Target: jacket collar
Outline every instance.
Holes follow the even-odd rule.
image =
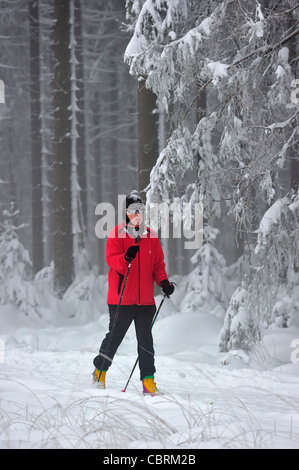
[[[136,227],[132,224],[128,224],[124,222],[123,223],[123,227],[125,232],[132,238],[137,239],[137,238],[142,236],[147,235],[147,231],[144,225],[145,224],[143,224],[139,226],[139,230],[136,230]]]

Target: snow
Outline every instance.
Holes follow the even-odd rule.
[[[201,22],[198,28],[199,30],[200,31],[205,34],[208,35],[210,34],[213,21],[211,17],[207,17]]]
[[[143,397],[138,370],[135,371],[126,392],[122,392],[136,359],[136,344],[134,328],[130,328],[107,375],[107,390],[100,390],[91,386],[92,361],[108,326],[108,318],[104,287],[95,301],[99,307],[97,317],[90,300],[82,300],[79,306],[72,296],[76,289],[71,290],[67,300],[49,303],[42,316],[26,316],[12,305],[1,305],[0,310],[1,325],[0,344],[2,350],[0,356],[0,448],[87,448],[110,449],[186,449],[217,448],[299,448],[299,353],[298,349],[299,327],[281,328],[274,326],[265,331],[263,342],[250,355],[240,350],[218,353],[217,342],[224,321],[207,311],[184,312],[184,295],[178,286],[172,298],[165,300],[153,330],[156,355],[156,380],[159,388],[165,394],[157,397]],[[77,314],[73,317],[69,313],[75,306]],[[158,295],[156,301],[158,306],[163,296]]]
[[[285,64],[288,64],[289,58],[289,48],[287,47],[282,47],[278,52],[278,59]]]
[[[256,16],[259,20],[255,21],[250,20],[248,24],[250,28],[251,36],[249,40],[250,43],[252,41],[254,37],[261,38],[263,37],[264,33],[264,22],[265,20],[261,9],[261,5],[257,2],[256,12]]]
[[[280,65],[279,64],[275,72],[275,73],[278,79],[283,77],[285,75],[285,71],[283,67]]]
[[[227,70],[229,66],[226,64],[221,63],[217,61],[218,62],[212,62],[208,63],[207,67],[212,71],[213,77],[213,82],[214,84],[218,83],[219,78],[221,78],[227,76]]]
[[[279,219],[282,207],[283,207],[283,203],[281,199],[279,199],[273,203],[263,216],[258,229],[257,229],[256,233],[258,233],[258,241],[255,252],[258,253],[267,235],[271,230],[272,227]]]

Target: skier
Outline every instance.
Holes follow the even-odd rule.
[[[105,388],[106,373],[120,344],[133,320],[137,338],[140,375],[143,385],[143,393],[152,395],[159,394],[154,378],[155,369],[153,340],[151,330],[152,322],[156,309],[154,297],[154,281],[161,287],[165,295],[170,296],[174,290],[173,284],[169,282],[165,269],[164,256],[158,237],[152,230],[144,225],[144,207],[137,191],[133,190],[126,198],[123,214],[123,222],[112,229],[107,241],[106,252],[106,259],[109,267],[108,284],[109,330],[102,342],[98,355],[94,359],[93,363],[95,367],[93,374],[93,381],[101,388]],[[128,276],[125,276],[130,265]]]

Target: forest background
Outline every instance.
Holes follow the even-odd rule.
[[[298,3],[291,0],[201,2],[190,0],[24,1],[1,1],[0,24],[1,28],[0,77],[4,94],[0,107],[1,174],[0,179],[1,222],[0,245],[0,299],[2,304],[14,303],[24,315],[41,315],[45,285],[58,299],[67,299],[71,289],[81,299],[90,300],[94,289],[100,289],[107,270],[105,259],[105,241],[95,237],[96,206],[105,201],[118,208],[118,196],[138,188],[148,205],[154,202],[202,204],[204,217],[204,244],[197,250],[185,250],[183,239],[171,237],[162,240],[169,275],[185,293],[185,311],[208,310],[225,321],[219,340],[220,350],[249,349],[260,339],[261,328],[273,324],[285,327],[299,324],[298,141]]]

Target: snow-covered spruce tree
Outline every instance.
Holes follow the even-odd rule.
[[[15,305],[21,312],[27,315],[36,314],[36,309],[37,301],[34,289],[31,283],[25,280],[28,274],[28,270],[31,270],[31,263],[28,251],[27,251],[19,240],[18,235],[19,230],[25,227],[24,223],[18,226],[14,223],[19,211],[14,209],[13,202],[9,210],[4,210],[3,214],[5,218],[4,222],[0,225],[1,229],[0,236],[0,303],[4,305],[9,304]]]
[[[256,247],[256,254],[258,258],[258,262],[255,275],[250,286],[250,291],[259,297],[255,308],[262,307],[258,313],[265,326],[273,323],[285,327],[293,325],[299,325],[299,178],[296,183],[285,197],[276,201],[265,214],[258,229],[258,239]],[[265,295],[267,300],[262,302]]]
[[[236,290],[231,298],[230,305],[226,313],[224,325],[219,336],[219,349],[223,352],[232,349],[250,350],[253,344],[261,340],[261,326],[265,328],[274,323],[278,326],[286,327],[299,324],[299,190],[299,179],[290,192],[283,198],[276,201],[266,212],[263,217],[258,230],[258,238],[255,251],[256,259],[250,278],[245,280]]]
[[[140,9],[140,2],[133,2],[139,15],[135,23],[134,33],[126,51],[125,58],[133,75],[147,77],[146,86],[152,89],[171,117],[173,128],[166,151],[162,152],[152,173],[149,197],[154,194],[162,200],[168,199],[169,191],[176,188],[176,179],[192,167],[197,173],[195,192],[200,194],[207,218],[213,211],[212,207],[220,200],[226,201],[240,227],[250,229],[256,216],[257,200],[265,198],[270,203],[274,196],[272,181],[286,162],[288,149],[296,142],[298,130],[298,109],[291,99],[291,84],[294,77],[290,63],[289,46],[299,33],[296,18],[296,9],[292,1],[284,1],[266,8],[258,1],[219,2],[211,1],[206,2],[167,0],[146,0]],[[207,93],[207,108],[199,110],[197,122],[188,118],[203,92]],[[205,128],[212,135],[219,134],[218,144],[213,146],[204,141]],[[152,26],[152,39],[144,33],[150,16]],[[178,150],[183,148],[182,139],[187,142],[182,155]],[[163,6],[163,15],[159,12]]]
[[[257,343],[261,339],[260,324],[256,315],[251,311],[248,292],[246,286],[240,285],[235,291],[231,297],[230,304],[225,316],[224,323],[219,335],[218,343],[219,351],[222,352],[226,352],[230,350],[239,350],[250,351],[253,345]]]
[[[192,185],[186,182],[184,200],[202,201],[204,209],[204,215],[211,226],[212,217],[227,213],[233,214],[238,229],[252,232],[263,216],[266,204],[272,204],[276,197],[273,182],[279,180],[281,169],[290,166],[290,159],[298,141],[298,108],[291,97],[296,61],[293,53],[298,42],[298,5],[291,0],[284,0],[280,2],[236,1],[206,2],[169,0],[162,2],[158,0],[146,0],[139,9],[133,36],[125,55],[132,74],[146,76],[146,86],[153,90],[169,115],[173,129],[166,147],[161,153],[152,172],[148,195],[149,201],[172,200],[177,194],[177,182],[192,169],[196,176]],[[252,275],[243,288],[241,298],[238,291],[232,300],[234,309],[240,313],[248,298],[257,313],[260,308],[252,303],[263,300],[263,296],[250,296]],[[260,336],[256,322],[243,316],[244,334],[251,337],[249,343]],[[148,14],[155,23],[160,36],[156,34],[151,41],[145,38],[142,27]],[[163,20],[155,13],[162,3],[166,10]],[[168,24],[167,38],[160,35]],[[233,347],[234,340],[229,344],[229,337],[226,343]],[[198,105],[202,100],[206,106]]]
[[[187,292],[182,305],[183,313],[199,311],[208,312],[218,317],[223,319],[229,303],[230,286],[226,274],[226,262],[224,258],[216,249],[213,245],[214,240],[219,233],[219,230],[209,227],[205,227],[204,232],[204,237],[205,241],[201,247],[191,259],[196,268],[183,278],[180,287]]]

